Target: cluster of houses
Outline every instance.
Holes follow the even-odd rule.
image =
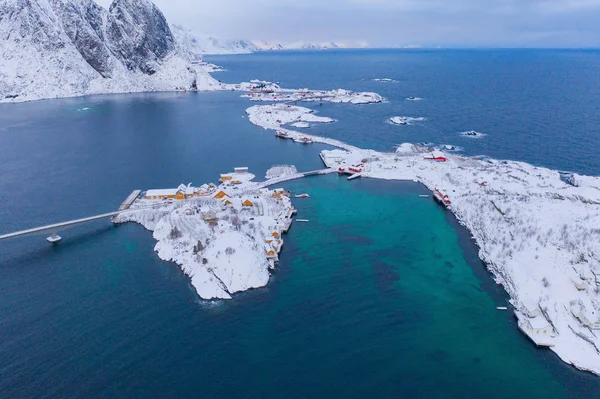
[[[166,200],[170,199],[177,200],[183,200],[194,197],[201,196],[209,196],[217,190],[217,186],[214,184],[205,184],[200,187],[193,187],[191,183],[187,185],[181,184],[178,188],[170,189],[152,189],[147,191],[145,198],[148,200]],[[248,167],[238,167],[240,168],[235,168],[233,173],[221,174],[220,179],[221,183],[233,186],[238,185],[251,180],[254,176],[248,173]]]
[[[174,200],[179,201],[196,197],[210,198],[219,201],[223,210],[230,208],[243,211],[258,207],[257,212],[262,214],[264,204],[255,199],[262,197],[271,197],[277,201],[282,201],[291,194],[283,189],[270,190],[266,189],[259,189],[259,196],[235,195],[236,185],[247,183],[255,177],[250,174],[247,167],[234,168],[234,173],[221,174],[219,180],[222,185],[207,184],[194,188],[190,182],[187,186],[183,184],[174,189],[160,189],[148,190],[145,196],[146,200]],[[268,228],[265,250],[268,260],[276,261],[283,245],[281,234],[290,228],[292,221],[292,216],[296,213],[296,209],[290,205],[278,214],[276,225]],[[208,208],[202,213],[202,219],[208,223],[216,223],[218,219],[216,211]]]

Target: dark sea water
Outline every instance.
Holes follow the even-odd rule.
[[[416,183],[355,180],[326,175],[284,185],[295,192],[309,192],[312,198],[292,201],[308,224],[296,223],[286,237],[280,265],[267,288],[241,294],[229,302],[202,302],[177,266],[157,259],[151,234],[138,225],[113,226],[102,221],[64,232],[61,244],[51,246],[38,236],[0,243],[0,398],[46,397],[365,398],[598,398],[600,379],[565,366],[551,351],[538,350],[519,332],[512,314],[494,310],[508,299],[486,272],[468,235],[450,215],[428,200],[417,197],[425,189]],[[364,106],[313,104],[322,114],[340,120],[335,124],[311,128],[316,133],[340,138],[357,145],[386,150],[403,141],[430,141],[462,145],[466,153],[516,159],[593,174],[600,170],[591,156],[598,141],[598,52],[455,52],[360,52],[267,54],[213,58],[230,70],[217,76],[229,82],[258,78],[276,80],[289,87],[336,88],[377,91],[387,97],[390,103]],[[0,234],[29,227],[111,211],[133,190],[212,181],[236,166],[248,166],[260,179],[272,164],[290,163],[305,171],[322,167],[317,152],[328,147],[294,145],[250,124],[243,116],[250,103],[234,93],[192,93],[101,96],[0,106]],[[384,123],[392,115],[427,116],[428,122],[404,128]],[[472,128],[489,134],[481,140],[465,140],[454,133]],[[370,78],[392,77],[399,83],[376,83]],[[426,100],[408,104],[402,98],[413,94]]]
[[[463,147],[466,154],[525,161],[554,169],[566,169],[586,174],[600,175],[600,163],[596,159],[600,138],[600,50],[406,50],[402,51],[372,50],[356,51],[274,53],[233,56],[208,57],[209,61],[223,65],[229,71],[215,76],[226,82],[236,82],[259,78],[279,82],[285,87],[300,88],[304,87],[328,89],[344,88],[357,91],[376,91],[390,101],[375,107],[354,108],[338,104],[325,104],[316,108],[324,115],[339,119],[339,123],[315,128],[319,134],[341,139],[362,147],[391,151],[401,142],[429,142]],[[411,126],[395,126],[384,123],[391,116],[414,116],[428,119]],[[472,130],[488,134],[484,139],[465,138],[457,133]],[[373,78],[391,78],[398,82],[373,82]],[[406,101],[410,96],[424,99],[421,101]]]

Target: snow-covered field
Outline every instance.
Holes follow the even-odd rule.
[[[439,189],[453,201],[450,209],[470,232],[480,249],[479,254],[498,283],[503,285],[509,294],[521,330],[540,346],[548,346],[565,361],[580,369],[600,373],[600,178],[575,175],[561,178],[558,172],[520,162],[463,157],[445,153],[448,162],[435,162],[423,158],[431,149],[407,143],[400,145],[395,153],[384,153],[372,150],[360,149],[337,140],[308,136],[315,142],[326,143],[341,149],[322,151],[321,157],[329,168],[335,169],[361,165],[363,177],[393,180],[408,180],[421,182],[431,190]],[[266,129],[281,129],[281,125],[300,119],[311,110],[299,107],[289,110],[286,106],[276,105],[250,107],[247,111],[251,122]],[[290,130],[284,130],[289,136],[304,135]]]
[[[152,231],[157,243],[154,249],[162,260],[176,262],[189,277],[199,296],[204,299],[230,299],[233,294],[255,288],[264,287],[269,281],[270,271],[274,266],[283,245],[282,234],[288,230],[292,222],[292,216],[295,211],[287,194],[272,190],[262,189],[260,185],[243,179],[237,174],[233,174],[233,181],[239,180],[240,184],[225,184],[184,200],[138,199],[130,208],[135,211],[121,214],[114,219],[115,223],[135,222]]]

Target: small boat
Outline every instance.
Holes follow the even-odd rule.
[[[310,198],[310,195],[305,193],[297,195],[293,196],[296,198]]]
[[[297,222],[301,222],[306,223],[310,221],[306,219],[305,219],[296,219]]]
[[[415,97],[411,96],[410,96],[406,99],[411,100],[415,100]]]
[[[429,195],[419,195],[420,198],[429,198]]]
[[[448,196],[448,195],[445,194],[440,190],[436,188],[433,193],[434,193],[434,200],[435,200],[446,207],[447,208],[449,208],[452,203]]]
[[[296,139],[293,141],[300,143],[306,144],[310,144],[313,143],[312,139],[311,139],[307,137],[303,137]]]
[[[287,132],[281,131],[276,131],[276,134],[275,132],[276,137],[284,138],[288,138],[289,136]]]
[[[500,310],[504,311],[508,310],[508,308],[503,306],[496,307],[497,310]]]

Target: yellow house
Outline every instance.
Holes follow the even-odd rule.
[[[252,207],[254,205],[250,200],[246,200],[241,204],[245,207]]]
[[[223,191],[219,191],[214,197],[216,199],[222,199],[226,197],[229,198],[231,198],[232,197]]]
[[[277,238],[278,237],[280,236],[278,232],[274,232],[273,231],[272,236]]]
[[[233,178],[234,177],[230,174],[221,174],[220,177],[220,181],[222,182],[231,181]]]
[[[146,194],[146,199],[151,200],[175,199],[177,193],[177,189],[160,189],[156,190],[148,190]]]
[[[224,204],[229,206],[230,205],[234,204],[229,200],[225,200]]]

